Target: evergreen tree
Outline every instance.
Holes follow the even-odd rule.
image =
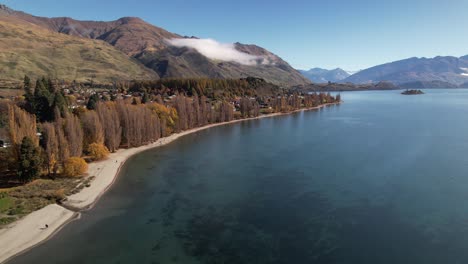
[[[144,104],[149,103],[150,101],[150,99],[148,93],[145,91],[142,98],[141,103]]]
[[[24,137],[21,144],[20,151],[18,173],[18,175],[22,181],[26,182],[39,176],[40,174],[40,170],[42,163],[42,158],[39,147],[36,147],[32,139],[28,137]]]
[[[44,79],[40,80],[36,80],[36,87],[34,93],[34,100],[33,108],[39,122],[51,121],[53,118],[53,108],[51,108],[51,95],[47,88],[47,80]]]
[[[25,74],[24,81],[24,87],[26,100],[30,103],[32,102],[33,98],[33,94],[31,85],[31,81],[29,77],[26,75]]]
[[[96,105],[99,101],[99,96],[97,94],[93,94],[89,99],[87,105],[87,109],[90,110],[94,110],[96,107]]]
[[[51,109],[54,109],[54,120],[56,120],[60,118],[61,117],[65,117],[68,110],[68,105],[66,100],[62,92],[56,92],[54,98],[53,103],[51,107]],[[55,114],[55,109],[59,110],[57,112],[59,113]]]

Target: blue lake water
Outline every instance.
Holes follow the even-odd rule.
[[[116,183],[91,211],[84,212],[81,219],[68,225],[51,240],[14,259],[10,263],[201,263],[212,264],[269,263],[357,263],[361,264],[392,263],[468,263],[468,90],[426,90],[426,95],[404,96],[397,91],[342,93],[344,104],[323,109],[217,127],[186,136],[165,147],[148,151],[133,157],[125,165]]]

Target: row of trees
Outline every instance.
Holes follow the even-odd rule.
[[[296,110],[300,109],[304,107],[307,108],[316,107],[323,104],[339,102],[341,101],[341,97],[339,94],[335,97],[328,93],[318,93],[306,94],[302,96],[296,93],[289,96],[279,96],[272,100],[272,106],[276,112],[287,112]]]
[[[44,78],[37,81],[33,89],[30,78],[25,77],[24,84],[26,93],[24,102],[7,104],[8,115],[7,128],[12,147],[9,149],[8,166],[11,171],[16,171],[22,180],[28,180],[42,173],[52,176],[61,173],[71,176],[82,174],[85,167],[83,158],[94,160],[104,159],[109,153],[123,147],[128,148],[140,146],[151,143],[172,133],[220,122],[226,122],[238,118],[256,117],[260,115],[260,101],[263,107],[269,107],[278,112],[292,111],[304,107],[311,107],[340,100],[339,96],[334,97],[326,93],[301,95],[297,94],[258,98],[242,97],[236,103],[196,95],[211,85],[224,87],[237,85],[243,89],[254,82],[262,84],[262,80],[184,80],[167,80],[159,82],[176,87],[193,87],[198,92],[190,97],[180,94],[165,102],[161,96],[152,94],[151,99],[146,93],[141,98],[135,97],[128,100],[108,101],[96,94],[88,98],[87,107],[70,108],[67,99],[52,81]],[[237,106],[240,114],[234,114]]]
[[[223,101],[214,107],[204,98],[190,98],[183,96],[177,96],[173,102],[174,107],[162,105],[157,103],[133,104],[123,100],[115,102],[98,102],[93,110],[84,109],[59,115],[55,120],[38,123],[35,115],[31,114],[14,104],[8,104],[8,128],[11,145],[9,159],[9,169],[17,172],[21,179],[26,181],[38,176],[42,171],[48,175],[53,176],[61,172],[66,174],[81,172],[74,167],[83,165],[73,161],[83,157],[93,160],[98,160],[106,157],[109,152],[113,152],[122,147],[130,148],[140,146],[154,142],[163,136],[167,136],[176,131],[180,131],[212,123],[233,120],[233,108],[231,104]]]
[[[122,87],[122,90],[126,89],[131,92],[145,92],[157,95],[165,95],[184,94],[190,97],[196,95],[201,96],[205,96],[212,99],[223,100],[233,99],[234,97],[271,96],[277,95],[277,93],[281,91],[280,87],[270,83],[267,83],[264,79],[251,77],[236,79],[221,79],[199,78],[164,78],[159,80],[149,81],[136,81],[126,84],[119,85],[116,87]]]

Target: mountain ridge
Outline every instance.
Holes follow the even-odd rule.
[[[0,16],[7,17],[13,17],[46,29],[50,31],[85,39],[101,40],[111,45],[131,58],[139,62],[159,77],[176,78],[243,78],[251,76],[261,78],[278,85],[287,86],[307,84],[311,82],[278,56],[259,46],[237,43],[233,44],[236,50],[249,55],[266,57],[271,63],[266,64],[260,63],[256,65],[244,65],[231,61],[216,61],[201,54],[195,49],[188,47],[176,47],[169,44],[167,40],[187,38],[150,24],[140,18],[134,17],[125,17],[112,21],[82,21],[67,17],[59,17],[51,18],[34,16],[20,11],[14,11],[5,6]]]
[[[379,65],[363,70],[344,79],[343,82],[362,83],[385,81],[389,81],[398,84],[417,82],[421,82],[425,83],[434,81],[445,82],[460,85],[468,81],[468,56],[457,57],[451,56],[437,56],[433,58],[421,58],[415,57],[387,63]]]
[[[19,82],[26,75],[36,78],[46,76],[62,80],[85,82],[91,81],[110,83],[117,80],[148,79],[159,78],[154,71],[148,69],[136,60],[130,58],[107,43],[95,40],[80,38],[51,31],[36,25],[12,15],[16,12],[3,6],[0,10],[0,62],[0,77],[4,83]]]
[[[317,83],[338,82],[345,79],[351,75],[341,68],[337,68],[330,70],[325,69],[316,67],[308,70],[299,70],[300,73],[307,78],[313,82]]]

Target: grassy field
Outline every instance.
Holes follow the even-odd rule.
[[[0,189],[0,228],[5,225],[10,223],[32,212],[40,209],[52,203],[60,203],[67,196],[78,192],[89,185],[92,178],[83,179],[83,178],[58,178],[53,180],[49,179],[39,179],[31,182],[25,185],[11,188]]]
[[[24,95],[24,90],[22,89],[14,89],[0,88],[0,99],[3,98],[8,98],[12,96],[19,96]]]
[[[50,31],[28,23],[7,18],[1,18],[0,23],[0,78],[9,81],[21,81],[25,74],[33,78],[44,76],[67,80],[87,81],[92,79],[97,82],[109,83],[115,80],[150,79],[157,78],[155,73],[103,41],[79,38]]]

